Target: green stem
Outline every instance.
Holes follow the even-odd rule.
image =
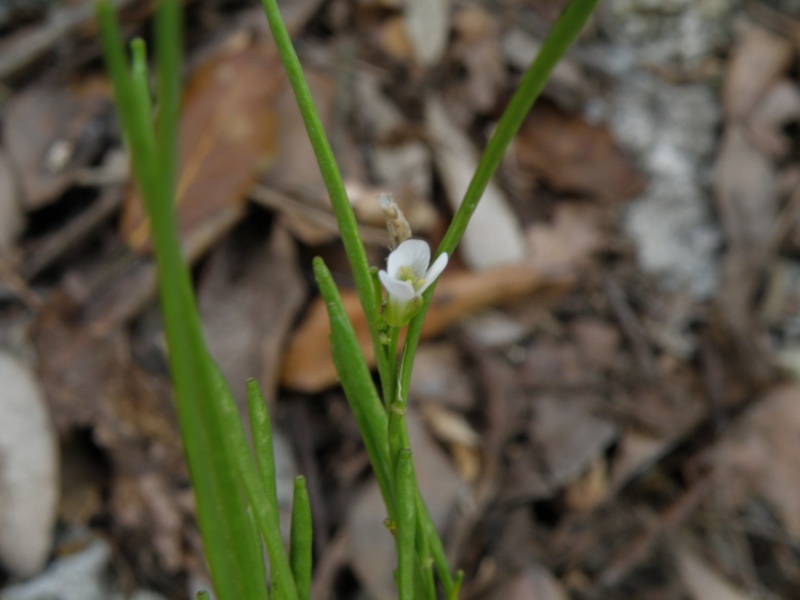
[[[398,556],[397,577],[397,584],[399,595],[399,600],[414,600],[415,565],[416,507],[415,499],[417,490],[411,450],[407,447],[400,450],[396,458],[395,478],[397,494],[396,501],[397,523],[396,534],[396,544]]]
[[[379,310],[380,295],[376,295],[364,246],[359,234],[356,219],[345,189],[344,184],[299,61],[275,0],[262,0],[262,4],[282,62],[294,92],[310,140],[329,195],[342,240],[353,274],[360,301],[366,316],[372,339],[377,364],[382,384],[387,384],[390,368],[386,360],[386,354],[380,341],[381,317]]]

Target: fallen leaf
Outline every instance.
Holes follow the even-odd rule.
[[[41,208],[62,194],[74,181],[79,170],[96,158],[104,143],[106,128],[103,123],[111,112],[110,93],[105,79],[93,78],[80,81],[68,86],[34,86],[12,97],[6,108],[4,118],[4,140],[8,155],[17,175],[23,206],[29,210]]]
[[[727,66],[722,95],[725,112],[728,119],[734,121],[747,117],[773,82],[786,72],[793,59],[795,50],[789,37],[774,34],[759,26],[750,23],[742,28]]]
[[[600,248],[604,239],[601,229],[601,214],[597,208],[584,203],[564,203],[556,206],[552,223],[535,223],[528,228],[527,235],[531,258],[528,261],[537,269],[543,272],[558,272],[575,273],[591,264],[592,255]]]
[[[280,150],[261,181],[267,187],[293,200],[289,202],[268,203],[264,194],[255,195],[253,199],[279,212],[282,222],[296,237],[309,246],[319,246],[338,238],[338,230],[332,217],[332,209],[326,187],[291,86],[285,85],[277,96],[274,107],[277,120],[277,145]],[[337,82],[331,73],[318,69],[305,68],[304,74],[327,135],[331,136],[335,113],[337,92]],[[336,158],[347,185],[354,181],[365,181],[363,162],[348,135],[337,137]]]
[[[510,207],[503,193],[497,185],[490,181],[470,221],[460,245],[460,252],[468,266],[476,270],[524,262],[528,254],[520,222]],[[477,166],[477,152],[468,138],[451,120],[441,102],[430,98],[426,108],[427,123],[432,139],[435,164],[443,183],[449,204],[454,211],[459,207]]]
[[[457,471],[463,480],[472,484],[478,481],[481,469],[481,454],[480,449],[482,445],[481,437],[467,420],[463,414],[435,404],[420,404],[419,410],[426,424],[436,439],[447,446],[453,458]]]
[[[715,482],[716,498],[720,505],[730,510],[740,509],[755,495],[766,501],[774,508],[787,531],[795,540],[800,539],[800,471],[797,466],[800,462],[800,445],[797,441],[800,436],[800,387],[795,383],[783,385],[769,392],[755,403],[709,453],[705,461],[709,466]]]
[[[514,166],[525,174],[529,172],[556,192],[598,199],[609,202],[624,202],[638,195],[644,188],[644,179],[618,147],[607,127],[590,125],[581,115],[566,114],[547,103],[537,103],[529,113],[512,145],[511,154],[514,160]]]
[[[487,114],[494,106],[499,95],[507,84],[507,70],[499,40],[501,36],[497,22],[486,9],[475,3],[469,3],[459,8],[454,16],[453,23],[455,37],[448,51],[448,61],[454,61],[463,72],[463,77],[456,78],[449,86],[446,92],[448,108],[452,111],[457,107],[471,118],[477,113]]]
[[[534,415],[530,424],[530,434],[539,459],[546,469],[544,475],[553,486],[560,487],[574,482],[605,450],[619,435],[618,426],[610,420],[594,415],[591,411],[592,398],[584,399],[578,397],[562,398],[544,396],[536,399],[533,405]]]
[[[5,151],[0,150],[0,252],[10,252],[14,246],[24,224],[24,216],[17,192],[12,170]]]
[[[464,411],[474,408],[475,402],[474,387],[461,361],[458,350],[454,344],[446,341],[441,343],[431,342],[420,344],[417,351],[409,391],[410,396],[422,405],[436,404]]]
[[[233,210],[242,216],[249,189],[276,153],[276,125],[272,106],[282,81],[278,58],[270,42],[250,43],[237,37],[224,46],[195,72],[186,86],[180,126],[180,172],[176,193],[179,230],[184,240],[214,227],[212,222]],[[149,225],[138,196],[132,193],[125,202],[121,224],[122,234],[130,246],[138,252],[149,248]]]
[[[536,292],[565,293],[572,283],[564,278],[545,278],[537,271],[526,266],[511,266],[491,270],[481,273],[460,273],[443,277],[438,285],[422,330],[423,338],[434,336],[465,315],[484,307],[517,299]],[[293,390],[311,393],[320,391],[335,384],[338,379],[332,360],[330,347],[327,337],[330,330],[328,317],[324,302],[318,297],[312,304],[305,318],[293,335],[286,350],[281,376],[281,384]],[[355,292],[346,290],[341,293],[344,305],[369,364],[374,366],[374,358],[369,331]]]
[[[129,340],[124,331],[115,328],[98,336],[77,319],[75,307],[59,293],[54,293],[37,316],[32,332],[39,359],[39,374],[56,428],[66,438],[76,431],[90,432],[92,442],[108,461],[111,476],[107,491],[111,504],[110,523],[121,544],[137,566],[152,570],[154,561],[162,568],[173,572],[183,567],[187,554],[184,546],[191,530],[191,506],[184,506],[182,499],[188,478],[168,382],[161,377],[149,377],[132,359]],[[140,553],[141,548],[155,543],[155,553]],[[180,527],[175,524],[176,514],[181,514]]]
[[[610,491],[607,463],[604,456],[597,455],[583,474],[566,488],[564,495],[565,504],[573,511],[584,514],[588,514],[609,498]]]
[[[524,572],[510,578],[497,588],[486,594],[478,597],[482,600],[567,600],[568,596],[562,586],[550,572],[540,565],[536,564],[529,566]]]
[[[672,551],[675,557],[680,575],[691,597],[695,600],[750,600],[753,596],[740,590],[709,565],[706,560],[691,548],[688,543],[680,543],[673,544]]]
[[[274,400],[280,369],[281,352],[289,330],[306,296],[305,284],[299,269],[294,242],[286,230],[278,225],[274,226],[268,240],[264,239],[263,227],[242,225],[210,256],[208,267],[199,289],[199,304],[204,330],[209,348],[242,407],[246,406],[245,381],[250,378],[257,378],[268,400]]]
[[[748,119],[748,131],[753,141],[759,149],[773,159],[778,160],[785,158],[792,148],[792,140],[785,130],[787,125],[800,119],[800,87],[788,80],[781,80],[771,87],[751,113]]]
[[[759,249],[768,237],[776,221],[779,208],[778,180],[773,162],[751,143],[743,125],[730,125],[723,136],[715,169],[715,194],[728,244],[740,249],[751,250]]]

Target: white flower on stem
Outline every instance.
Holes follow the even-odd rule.
[[[379,270],[379,279],[387,292],[387,300],[384,310],[384,317],[389,326],[400,327],[406,325],[422,306],[422,295],[443,271],[449,259],[446,253],[440,254],[431,266],[430,263],[430,249],[427,243],[421,240],[407,240],[400,244],[387,258],[387,270]]]

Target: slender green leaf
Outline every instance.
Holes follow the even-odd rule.
[[[416,499],[417,487],[414,472],[412,454],[410,448],[404,448],[399,451],[396,461],[395,479],[397,492],[396,497],[396,543],[398,555],[397,576],[397,583],[399,595],[399,600],[414,600],[415,592],[416,550],[415,539],[417,527],[416,520]]]
[[[312,567],[312,548],[313,544],[312,521],[310,503],[304,477],[295,477],[290,540],[290,563],[297,587],[300,600],[310,600],[311,575]]]
[[[257,465],[265,488],[265,495],[258,501],[278,507],[276,472],[272,434],[271,422],[265,399],[257,381],[250,379],[247,383],[247,394],[250,428]],[[280,529],[279,515],[278,511],[274,511],[272,527],[276,530]]]
[[[147,65],[147,54],[145,41],[140,38],[136,38],[130,43],[132,58],[131,75],[134,89],[138,97],[137,104],[146,107],[148,114],[152,112],[149,84],[149,77]]]
[[[160,181],[162,189],[169,192],[169,200],[174,202],[174,192],[176,187],[179,155],[178,145],[180,105],[181,99],[181,50],[183,42],[183,32],[180,0],[157,0],[158,16],[155,24],[158,115],[156,126],[156,137],[158,148],[158,157],[160,165]]]
[[[393,517],[393,481],[387,436],[388,418],[371,377],[370,371],[362,352],[352,324],[349,320],[337,288],[324,262],[318,257],[313,260],[314,273],[327,308],[331,327],[331,341],[333,358],[342,386],[363,438],[367,452],[381,490],[390,517]]]
[[[270,565],[275,597],[287,600],[298,600],[297,591],[289,561],[281,536],[280,528],[275,526],[280,521],[277,502],[271,502],[267,486],[252,456],[241,424],[237,405],[221,373],[216,369],[213,389],[215,390],[221,406],[220,417],[225,437],[224,441],[232,456],[233,465],[243,487],[266,547]]]
[[[267,600],[262,556],[257,552],[232,457],[225,440],[212,363],[205,349],[187,268],[182,258],[176,231],[172,200],[173,194],[153,129],[150,103],[144,99],[141,71],[143,63],[140,57],[136,59],[139,64],[138,85],[130,72],[121,37],[111,8],[107,1],[99,0],[97,9],[102,41],[120,118],[132,159],[133,168],[151,223],[158,267],[160,298],[169,350],[170,368],[176,391],[177,411],[190,472],[197,502],[197,518],[218,600]],[[161,52],[179,53],[179,34],[175,30],[169,39],[169,27],[174,27],[179,8],[174,0],[166,0],[159,5],[156,28],[165,33],[157,34],[157,44],[171,46]],[[178,83],[177,61],[161,66],[160,77]],[[177,128],[177,118],[161,121],[164,129]],[[167,131],[164,137],[177,134]]]
[[[450,594],[448,596],[448,600],[457,600],[460,589],[463,583],[464,576],[464,572],[461,570],[457,570],[456,577],[454,585],[451,590]]]

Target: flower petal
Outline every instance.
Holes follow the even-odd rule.
[[[426,241],[420,240],[407,240],[399,245],[389,256],[387,262],[387,271],[391,276],[396,278],[399,268],[404,266],[410,267],[417,278],[423,278],[430,262],[430,249]]]
[[[443,253],[438,256],[425,275],[425,283],[419,291],[420,294],[424,292],[439,276],[445,268],[449,259],[447,253]]]
[[[402,303],[411,301],[415,295],[414,287],[407,281],[401,281],[391,277],[388,272],[380,269],[379,274],[380,281],[390,297],[396,301]]]

